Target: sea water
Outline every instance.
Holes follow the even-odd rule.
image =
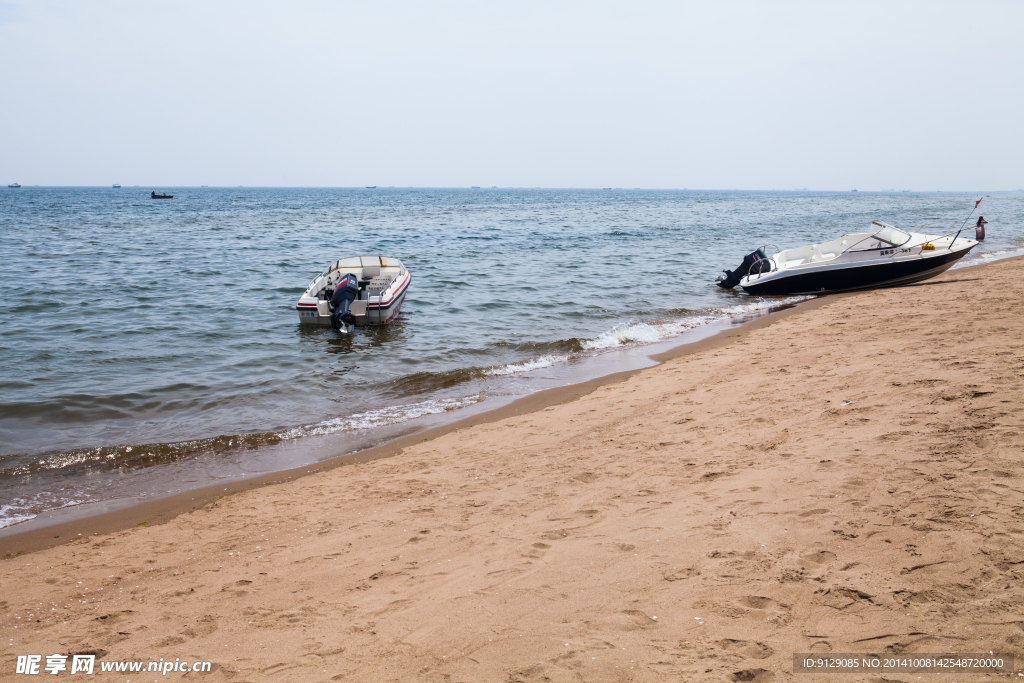
[[[664,190],[159,188],[173,193],[173,200],[150,200],[150,188],[20,188],[0,191],[0,355],[0,528],[47,511],[86,502],[165,493],[337,455],[547,387],[590,376],[620,369],[621,351],[674,341],[706,325],[784,303],[716,288],[715,277],[758,245],[773,244],[783,249],[832,239],[877,218],[900,227],[965,219],[980,193],[765,192]],[[299,324],[294,304],[314,276],[339,256],[379,254],[400,258],[412,273],[412,283],[398,322],[386,328],[357,328],[352,335]],[[1024,192],[988,196],[979,209],[988,219],[988,238],[964,263],[1024,252]]]

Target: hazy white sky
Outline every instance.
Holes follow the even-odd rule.
[[[1024,2],[864,2],[466,2],[228,2],[60,1],[0,2],[0,181],[27,184],[152,185],[645,187],[660,188],[998,190],[1024,188]]]

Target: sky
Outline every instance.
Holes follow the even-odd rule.
[[[1024,1],[687,2],[365,2],[30,1],[0,2],[0,181],[47,185],[252,186],[477,186],[860,190],[1015,190],[1024,186]]]

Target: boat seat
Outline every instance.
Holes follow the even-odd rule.
[[[810,260],[813,262],[818,262],[830,260],[836,257],[836,253],[822,253],[815,244],[812,248],[812,255]]]

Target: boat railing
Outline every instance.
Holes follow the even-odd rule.
[[[777,264],[770,258],[759,259],[753,263],[747,273],[748,278],[756,274],[759,280],[760,275],[770,273],[778,270]],[[769,244],[760,246],[760,251],[768,255],[765,250],[769,247],[774,247],[775,251],[770,255],[773,256],[781,252],[778,246],[773,244]],[[764,267],[765,262],[769,264],[769,269],[765,272]],[[757,272],[755,274],[755,268]]]
[[[777,266],[773,260],[769,258],[764,259],[760,259],[752,264],[747,274],[748,279],[756,275],[758,280],[762,274],[768,274],[777,270]],[[768,268],[766,272],[764,265],[768,263]]]
[[[955,242],[959,237],[964,228],[962,227],[956,230],[956,234],[951,238],[948,248],[951,252],[953,246]],[[931,242],[937,241],[947,237],[955,232],[952,230],[943,235],[928,241]]]
[[[953,235],[947,248],[948,250],[952,250],[952,247],[962,232],[965,228],[962,226],[959,228],[954,228],[944,234],[939,236],[929,235],[927,233],[923,233],[927,238],[919,245],[912,245],[915,246],[921,246],[927,244],[934,243]],[[927,226],[919,226],[923,228]]]

